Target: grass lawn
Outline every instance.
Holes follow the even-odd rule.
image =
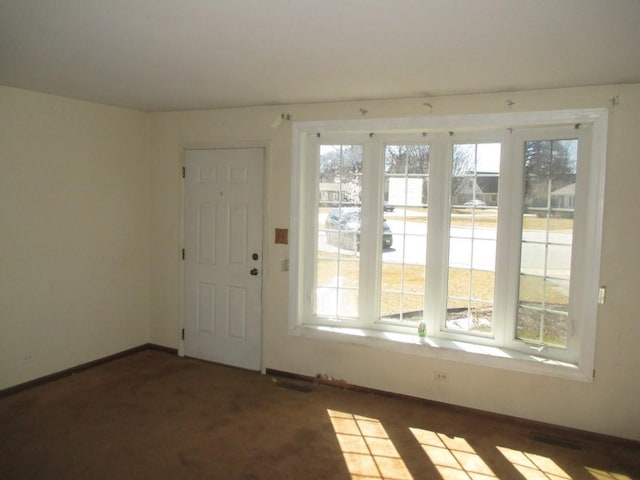
[[[415,312],[411,319],[419,321],[422,317],[426,276],[425,266],[393,263],[383,263],[381,275],[381,296],[380,313],[382,317],[398,317],[401,311],[405,314]],[[449,298],[447,306],[450,318],[467,315],[463,309],[469,307],[468,298],[479,301],[471,303],[472,315],[476,312],[479,317],[491,317],[491,304],[494,294],[494,284],[495,276],[493,272],[451,268],[448,274],[448,285]],[[359,256],[343,250],[339,264],[333,255],[320,253],[317,263],[317,285],[321,286],[357,289],[359,276]],[[518,334],[520,338],[538,341],[541,335],[546,342],[562,345],[566,343],[566,316],[546,313],[543,319],[538,311],[521,308],[519,314]],[[531,277],[522,277],[520,283],[520,305],[537,307],[541,305],[543,297],[547,308],[566,312],[569,297],[565,291],[539,279]],[[480,209],[458,208],[452,209],[451,227],[469,227],[473,224],[480,228],[496,229],[497,225],[497,213],[494,207]],[[528,214],[523,216],[523,230],[572,231],[574,219],[562,218],[542,218]],[[384,212],[385,218],[390,221],[403,221],[421,223],[428,222],[428,208],[410,208],[397,208],[392,212]],[[331,208],[321,208],[320,213],[327,213]]]

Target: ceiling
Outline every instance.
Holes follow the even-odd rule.
[[[553,88],[557,87],[640,82],[640,0],[0,0],[0,84],[146,111],[157,111],[425,96]]]

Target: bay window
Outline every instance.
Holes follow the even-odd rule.
[[[549,365],[578,372],[567,376],[589,380],[593,375],[604,176],[606,110],[578,110],[572,111],[390,120],[295,123],[292,208],[291,333],[336,340],[357,341],[420,355],[443,355],[464,361],[549,373]],[[426,329],[426,337],[417,336],[419,327]],[[500,364],[486,357],[501,358]]]

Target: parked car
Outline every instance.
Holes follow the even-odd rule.
[[[477,199],[473,200],[471,200],[464,203],[464,206],[468,207],[477,208],[481,208],[486,207],[486,203],[484,201]]]
[[[343,207],[341,208],[335,208],[330,211],[325,221],[326,235],[328,243],[359,252],[360,247],[361,211],[360,207]],[[383,219],[382,230],[382,234],[383,248],[388,248],[392,246],[393,242],[393,236],[390,228],[385,219]]]

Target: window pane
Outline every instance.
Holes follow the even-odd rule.
[[[571,249],[571,245],[559,245],[549,244],[546,259],[547,275],[551,277],[558,277],[568,279],[570,278]],[[565,234],[563,235],[567,236],[569,235]]]
[[[489,302],[493,302],[494,295],[495,273],[492,271],[484,270],[472,270],[471,295],[472,298]]]
[[[470,295],[471,279],[471,271],[468,269],[450,268],[448,275],[448,310],[467,306],[468,299]]]
[[[360,234],[361,179],[363,148],[359,145],[321,145],[318,177],[319,179],[317,256],[316,261],[316,315],[336,317],[358,317],[359,260]]]
[[[380,317],[386,320],[401,322],[417,322],[423,318],[426,271],[426,242],[427,238],[429,171],[429,145],[386,145],[385,150],[385,164],[383,240],[381,282]]]
[[[319,256],[316,261],[317,283],[318,287],[323,287],[333,286],[337,283],[338,273],[338,257],[327,255],[325,256]]]
[[[550,310],[567,313],[569,305],[569,280],[548,279],[545,283],[545,307]]]
[[[520,339],[538,344],[542,344],[552,346],[558,348],[562,348],[566,346],[567,336],[567,314],[562,312],[556,312],[548,310],[536,309],[521,305],[518,310],[518,318],[517,335]]]
[[[544,343],[556,347],[565,347],[567,340],[567,313],[552,312],[548,311],[545,314],[545,318],[543,332]]]
[[[518,310],[518,314],[517,337],[522,340],[535,342],[538,343],[542,343],[541,336],[542,317],[543,317],[541,310],[528,308],[525,304],[521,304]]]
[[[337,317],[358,317],[358,290],[338,289],[338,306]]]
[[[520,305],[528,307],[542,308],[544,303],[544,277],[539,277],[527,275],[521,275],[520,279],[519,298]]]
[[[518,338],[555,346],[566,347],[566,335],[570,280],[578,141],[574,139],[530,141],[525,143],[525,181],[523,225],[521,255],[521,272],[517,332]]]
[[[545,246],[543,242],[532,242],[526,238],[531,238],[531,232],[524,231],[523,233],[521,249],[521,273],[531,275],[542,275],[545,267]]]
[[[497,210],[501,144],[497,143],[454,144],[451,177],[451,205],[450,214],[448,291],[446,328],[478,334],[491,333],[492,327],[497,227]]]
[[[401,320],[402,303],[401,294],[400,292],[382,291],[381,295],[380,314],[382,318],[397,320]]]

